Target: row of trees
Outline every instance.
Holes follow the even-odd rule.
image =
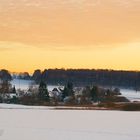
[[[97,86],[88,86],[84,88],[83,88],[81,96],[80,94],[76,95],[77,91],[74,87],[73,84],[75,84],[75,82],[66,82],[68,81],[64,82],[67,83],[64,88],[65,89],[61,89],[60,98],[54,98],[50,97],[47,87],[47,79],[49,76],[46,70],[42,73],[40,70],[36,70],[33,76],[33,77],[39,84],[39,86],[35,94],[32,93],[34,93],[33,89],[29,89],[31,93],[23,96],[19,98],[13,97],[15,98],[9,101],[11,101],[15,103],[30,104],[40,104],[49,103],[53,101],[58,102],[68,102],[72,104],[78,103],[76,102],[87,104],[85,103],[98,102],[106,101],[107,97],[110,97],[119,93],[117,90],[114,91],[102,89]],[[12,87],[10,83],[11,79],[12,81],[12,77],[10,74],[7,70],[1,70],[0,73],[0,92],[1,94],[10,93],[16,93],[16,91],[15,87]],[[61,76],[61,73],[59,73],[60,75],[58,76]],[[55,80],[55,77],[54,78]],[[112,98],[111,99],[112,101]]]
[[[136,88],[134,89],[139,90],[140,88],[140,72],[128,71],[121,71],[105,70],[101,70],[77,69],[67,69],[69,70],[61,69],[47,69],[42,72],[41,70],[35,70],[32,76],[30,76],[27,72],[19,74],[18,78],[25,79],[32,79],[39,83],[42,81],[44,81],[49,84],[61,84],[63,85],[69,81],[73,82],[76,86],[78,86],[82,85],[83,86],[88,85],[92,85],[111,86],[118,86]],[[1,83],[3,82],[7,83],[12,80],[12,76],[11,75],[8,71],[3,69],[3,70],[0,71],[0,79]]]
[[[68,82],[65,86],[64,89],[61,89],[61,94],[60,92],[61,99],[58,100],[55,98],[55,102],[63,102],[67,101],[65,102],[72,104],[76,103],[76,92],[78,92],[74,90],[74,87],[72,82]],[[100,101],[100,97],[99,88],[100,87],[96,86],[91,87],[87,86],[87,87],[83,89],[82,93],[83,94],[79,96],[82,97],[83,100],[84,98],[84,104],[85,103],[91,103],[92,101],[94,102],[98,102]],[[49,102],[54,101],[54,99],[49,96],[49,94],[46,83],[42,81],[41,81],[39,85],[37,97],[38,97],[39,101],[45,102]],[[89,101],[85,101],[85,100],[87,100]]]
[[[64,84],[69,81],[71,81],[76,85],[95,85],[110,86],[114,86],[131,87],[137,89],[139,89],[140,87],[140,72],[128,71],[123,71],[105,70],[101,70],[77,69],[67,69],[69,70],[61,69],[47,69],[42,72],[40,71],[42,70],[35,70],[34,75],[33,73],[32,79],[39,83],[42,79],[50,84]]]

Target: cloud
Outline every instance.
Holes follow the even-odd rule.
[[[130,42],[140,41],[140,27],[139,29],[140,21],[140,0],[77,0],[60,0],[62,1],[54,0],[16,0],[1,0],[0,10],[1,14],[0,19],[0,37],[1,41],[8,42],[16,42],[27,45],[28,47],[33,46],[40,47],[48,49],[55,48],[56,50],[71,49],[79,49],[83,48],[87,49],[92,48],[105,48],[109,46],[114,46],[118,44]]]

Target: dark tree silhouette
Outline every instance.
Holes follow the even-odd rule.
[[[62,93],[62,97],[63,99],[68,96],[73,96],[74,95],[73,84],[72,82],[68,82],[66,86],[65,85],[64,89]]]
[[[35,70],[33,74],[32,79],[36,81],[38,84],[41,80],[41,76],[42,78],[41,74],[42,76],[41,70],[37,69],[39,70]]]
[[[2,69],[0,72],[0,80],[5,82],[6,81],[11,81],[12,80],[12,76],[11,75],[8,71],[9,70]]]
[[[0,93],[9,93],[11,89],[11,85],[10,82],[12,79],[12,77],[8,71],[4,69],[3,68],[0,72]]]
[[[91,85],[95,84],[93,85],[110,86],[108,87],[117,86],[115,87],[120,86],[126,88],[124,87],[135,88],[140,89],[140,72],[130,71],[124,71],[106,70],[100,70],[91,69],[93,70],[87,69],[66,69],[68,70],[62,69],[45,69],[41,74],[41,71],[36,71],[33,76],[33,79],[37,82],[39,83],[42,80],[47,81],[47,83],[52,84],[62,84],[64,85],[67,81],[71,81],[74,85],[80,86]],[[37,79],[35,75],[39,75]]]
[[[12,89],[12,93],[16,93],[16,90],[15,85]]]
[[[42,81],[41,80],[39,87],[39,91],[38,95],[39,99],[45,101],[49,101],[49,94],[46,83]]]
[[[98,86],[93,86],[91,90],[91,96],[93,101],[95,102],[99,101],[98,97],[99,99],[99,95]]]
[[[83,93],[83,96],[88,97],[92,96],[91,95],[91,93],[90,86],[86,86],[82,93]]]
[[[18,78],[21,79],[30,80],[31,78],[31,77],[28,72],[22,72],[24,73],[19,73]]]

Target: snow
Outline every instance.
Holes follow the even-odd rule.
[[[135,92],[137,91],[129,89],[121,89],[122,96],[123,96],[130,100],[131,102],[138,101],[140,102],[140,91]]]
[[[10,104],[6,104],[2,103],[1,105],[0,103],[0,109],[53,109],[53,107],[37,106],[28,106],[24,105]]]
[[[52,110],[48,107],[37,107],[18,105],[14,105],[0,104],[0,140],[44,140],[42,139],[51,140],[140,140],[140,112],[134,112],[112,111],[105,111],[83,110]]]

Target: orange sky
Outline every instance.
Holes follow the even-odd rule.
[[[140,63],[139,65],[140,57],[140,0],[0,0],[0,69],[5,68],[11,71],[26,71],[33,72],[34,69],[38,68],[42,69],[47,68],[93,68],[133,70],[140,70]]]

